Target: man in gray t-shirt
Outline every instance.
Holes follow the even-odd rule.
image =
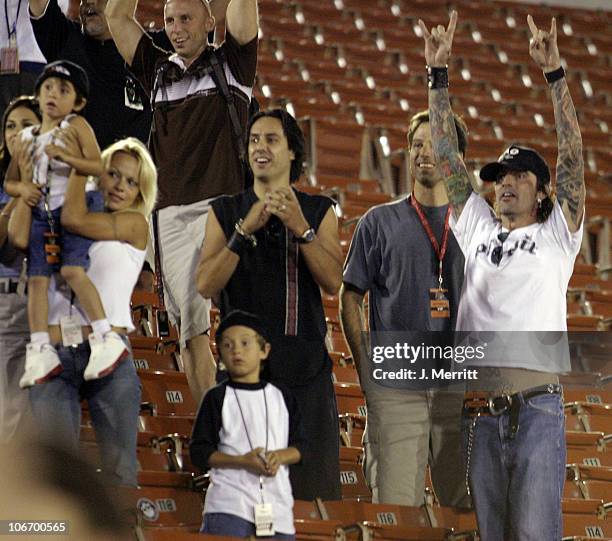
[[[367,407],[367,425],[364,441],[366,457],[366,478],[373,492],[373,502],[418,506],[423,504],[426,466],[429,461],[435,491],[442,505],[468,506],[461,457],[460,423],[463,394],[429,389],[416,385],[413,390],[373,379],[371,369],[385,365],[375,363],[369,353],[369,348],[397,339],[405,340],[415,331],[454,331],[463,277],[464,257],[448,225],[448,201],[442,177],[434,161],[428,115],[426,111],[412,117],[408,135],[413,192],[409,197],[370,209],[358,223],[345,266],[341,296],[341,316],[344,332],[358,368]],[[456,127],[460,148],[464,153],[468,131],[462,120],[456,117]],[[366,327],[363,305],[365,293],[369,292],[369,346],[364,339]]]

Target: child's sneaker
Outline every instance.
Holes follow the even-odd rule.
[[[125,344],[121,338],[116,332],[110,331],[105,334],[101,340],[93,333],[89,335],[89,343],[91,348],[91,352],[88,364],[84,372],[84,380],[91,380],[104,377],[111,373],[117,366],[129,353]]]
[[[63,371],[63,368],[56,350],[51,344],[36,344],[28,343],[26,348],[25,371],[19,382],[20,387],[24,389],[37,384],[42,384],[56,376]]]

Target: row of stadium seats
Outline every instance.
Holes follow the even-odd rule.
[[[142,406],[138,436],[139,488],[125,491],[131,507],[137,510],[141,539],[190,539],[199,526],[206,477],[195,470],[189,461],[188,441],[197,406],[191,397],[176,346],[175,336],[161,338],[154,331],[148,336],[132,336],[135,364],[143,385]],[[367,504],[371,496],[362,472],[363,452],[361,441],[367,412],[352,360],[340,334],[333,343],[342,351],[332,351],[333,367],[342,443],[339,453],[343,502],[296,502],[295,514],[298,539],[347,539],[357,535],[361,539],[475,539],[475,519],[472,513],[463,513],[437,505],[431,484],[427,487],[427,504],[421,508]],[[563,501],[565,537],[612,536],[609,518],[612,509],[612,391],[599,374],[587,373],[564,376],[567,441],[567,478]],[[159,304],[156,295],[137,292],[133,298],[133,314],[140,330],[156,329],[154,321]],[[95,441],[85,409],[81,437],[83,454],[97,460]],[[325,296],[324,304],[332,335],[337,335],[337,299]],[[609,355],[603,357],[602,371],[609,374],[611,361]],[[218,324],[218,311],[213,309],[210,320]]]

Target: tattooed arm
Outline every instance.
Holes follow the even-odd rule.
[[[577,231],[582,221],[586,193],[584,179],[584,165],[582,151],[582,139],[576,114],[565,77],[550,84],[553,103],[558,146],[558,153],[556,175],[557,197],[571,232]],[[545,74],[558,70],[561,66],[560,57],[557,44],[557,31],[555,18],[552,19],[549,33],[538,28],[529,14],[527,20],[532,36],[529,50],[531,56]]]
[[[452,207],[455,219],[458,219],[472,191],[470,176],[458,147],[458,142],[453,113],[450,104],[448,88],[429,88],[429,114],[434,158],[444,179],[449,201]],[[441,25],[432,28],[430,33],[422,20],[418,20],[425,42],[425,54],[427,65],[431,67],[446,67],[448,63],[452,42],[457,20],[457,12],[453,10],[447,30]]]
[[[447,88],[429,89],[429,110],[434,158],[444,179],[449,201],[452,207],[454,216],[457,221],[463,209],[473,190],[470,181],[470,176],[458,147],[458,143],[455,125]]]
[[[555,121],[558,144],[558,153],[556,171],[556,177],[557,197],[571,232],[577,231],[581,225],[584,212],[586,192],[585,186],[582,138],[575,110],[566,80],[562,78],[551,85],[551,90],[554,108]]]

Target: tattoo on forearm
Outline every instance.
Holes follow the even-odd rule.
[[[454,120],[447,89],[431,89],[429,93],[429,104],[430,122],[434,155],[437,163],[444,178],[449,199],[456,217],[460,214],[472,191],[469,175],[458,148],[458,140]]]
[[[556,175],[557,194],[561,207],[567,211],[576,228],[581,220],[584,207],[585,197],[583,149],[581,135],[577,117],[566,80],[560,79],[551,85],[551,90],[554,108],[554,112],[558,144],[558,153]]]

